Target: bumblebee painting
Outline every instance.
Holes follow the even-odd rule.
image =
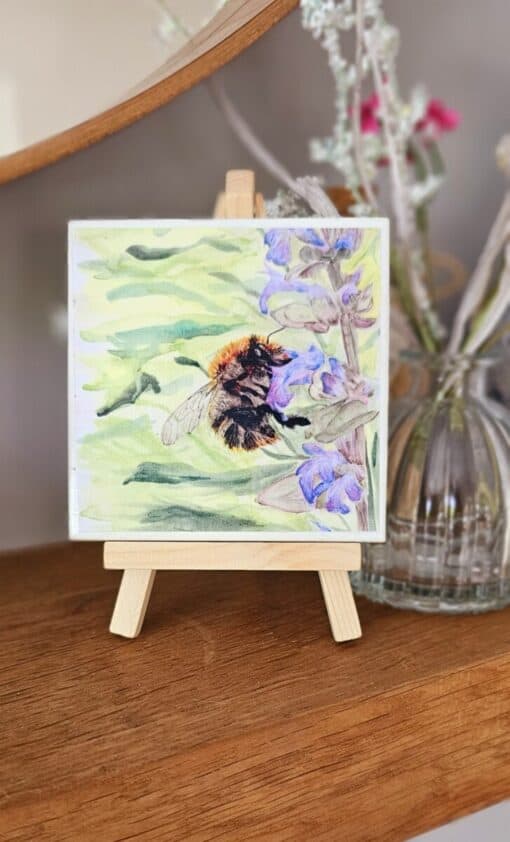
[[[181,436],[194,430],[202,419],[208,418],[211,427],[221,438],[228,448],[250,451],[277,442],[279,437],[273,425],[275,421],[280,425],[290,428],[309,425],[309,420],[301,416],[286,416],[269,404],[267,400],[273,374],[273,368],[287,365],[292,358],[283,347],[255,335],[251,335],[232,342],[221,349],[214,358],[209,368],[210,380],[186,399],[167,419],[162,430],[162,442],[167,445],[173,445]]]
[[[69,231],[69,431],[70,531],[73,537],[93,540],[130,541],[384,541],[386,518],[387,413],[389,290],[387,221],[374,219],[300,218],[293,219],[72,221]],[[253,564],[239,551],[239,567]]]

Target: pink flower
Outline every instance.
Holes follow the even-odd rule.
[[[443,132],[453,131],[459,126],[461,119],[459,112],[446,106],[441,100],[431,99],[428,103],[424,117],[415,124],[415,132],[421,132],[425,141],[432,142],[437,140]]]
[[[414,128],[415,132],[420,133],[425,141],[436,141],[442,133],[455,130],[459,126],[461,119],[459,112],[446,106],[440,99],[430,99],[423,118],[416,122]],[[374,93],[361,103],[360,125],[363,134],[377,134],[381,131],[380,102],[378,95]],[[388,161],[381,158],[380,164],[385,165]]]
[[[375,93],[361,103],[360,124],[361,132],[367,134],[377,134],[380,130],[380,122],[379,113],[380,103],[378,95]]]

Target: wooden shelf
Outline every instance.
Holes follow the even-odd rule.
[[[107,629],[119,576],[102,570],[100,544],[73,544],[8,554],[3,557],[3,601],[0,637],[1,689],[0,839],[5,840],[173,840],[334,840],[395,842],[510,796],[510,612],[454,618],[404,614],[358,600],[364,638],[338,646],[331,640],[317,575],[308,573],[239,573],[175,572],[158,574],[143,633],[134,642],[113,637]]]

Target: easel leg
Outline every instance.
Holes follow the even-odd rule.
[[[360,638],[362,633],[350,582],[348,572],[337,570],[319,571],[321,586],[334,640],[340,642]]]
[[[123,574],[114,609],[110,626],[110,632],[126,637],[131,638],[138,636],[143,623],[155,576],[155,570],[125,569]]]

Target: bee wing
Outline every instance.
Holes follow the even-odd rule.
[[[214,388],[214,383],[207,383],[190,396],[168,417],[163,426],[161,435],[162,441],[166,445],[173,445],[181,436],[194,430],[206,413],[211,394]]]

